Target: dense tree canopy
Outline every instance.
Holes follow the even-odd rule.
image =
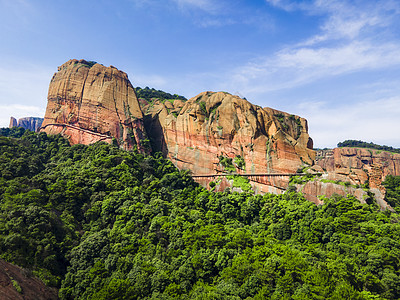
[[[382,213],[374,204],[362,204],[353,197],[324,199],[325,204],[318,207],[297,193],[255,195],[251,193],[210,192],[197,185],[187,172],[179,171],[159,154],[145,156],[136,152],[125,152],[112,145],[101,143],[88,146],[79,145],[71,146],[61,137],[34,133],[18,128],[0,132],[5,136],[0,136],[0,257],[31,270],[49,285],[59,287],[61,299],[331,299],[400,299],[400,228],[398,215],[387,211]]]
[[[336,145],[339,147],[354,147],[367,148],[380,150],[392,152],[396,153],[400,153],[400,149],[391,147],[391,146],[382,145],[378,145],[371,142],[365,142],[358,140],[346,140],[342,142],[340,142]]]
[[[175,94],[171,94],[160,90],[157,90],[153,88],[146,87],[144,88],[136,87],[135,90],[136,93],[138,98],[147,100],[151,100],[152,98],[163,99],[165,100],[170,99],[177,99],[186,101],[187,99],[183,96]]]

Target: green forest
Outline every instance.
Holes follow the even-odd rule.
[[[366,142],[358,140],[346,140],[342,142],[340,142],[336,145],[339,147],[356,147],[374,149],[384,151],[392,152],[396,153],[400,153],[400,149],[391,147],[391,146],[382,145],[378,145],[371,142]]]
[[[318,206],[304,199],[302,194],[289,191],[281,195],[226,192],[210,192],[196,184],[187,171],[180,171],[159,153],[144,155],[134,151],[128,152],[106,143],[70,146],[63,137],[25,131],[21,128],[0,129],[0,257],[29,270],[48,285],[59,288],[60,299],[332,299],[400,299],[400,227],[398,213],[382,211],[374,204],[361,204],[356,198],[334,196]],[[386,185],[392,204],[400,203],[400,180],[390,176]]]
[[[161,90],[157,90],[153,88],[150,88],[146,86],[145,88],[135,87],[135,91],[138,98],[143,99],[149,101],[153,98],[162,99],[162,100],[173,99],[177,99],[185,101],[187,100],[184,96],[173,94],[168,93]]]

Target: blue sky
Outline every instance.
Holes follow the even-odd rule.
[[[281,110],[304,117],[309,121],[309,131],[316,147],[334,147],[337,143],[346,139],[356,139],[400,147],[400,1],[365,1],[319,0],[311,1],[259,0],[90,0],[0,0],[0,127],[8,126],[9,117],[43,116],[47,101],[47,91],[50,80],[59,65],[72,58],[94,60],[107,66],[112,65],[126,72],[134,86],[147,86],[192,97],[203,91],[225,91],[246,97],[252,103]]]

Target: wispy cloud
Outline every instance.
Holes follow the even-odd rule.
[[[234,76],[234,82],[240,85],[250,92],[267,92],[275,90],[291,88],[320,79],[364,70],[375,70],[394,66],[400,64],[399,48],[400,46],[394,43],[388,43],[377,46],[365,41],[355,41],[350,43],[333,47],[309,48],[311,47],[293,48],[286,48],[278,52],[271,58],[267,58],[247,65],[238,69]]]
[[[218,0],[169,0],[177,5],[180,10],[185,14],[189,14],[192,18],[192,22],[199,27],[206,28],[211,28],[235,25],[249,26],[260,30],[264,30],[273,28],[273,23],[269,15],[264,11],[255,11],[253,10],[249,11],[248,7],[240,1]]]
[[[25,0],[0,0],[0,15],[2,20],[4,18],[9,19],[13,18],[14,22],[18,22],[19,26],[28,26],[31,21],[31,17],[37,13],[35,6],[29,1]],[[5,25],[10,23],[5,22]],[[1,19],[0,22],[1,25]],[[6,28],[9,29],[11,28]]]
[[[159,89],[169,85],[170,82],[169,82],[168,78],[163,77],[158,75],[151,75],[141,74],[139,75],[133,76],[133,77],[129,79],[134,82],[135,86],[139,86],[143,88],[146,86],[152,87],[156,87]]]
[[[182,9],[199,9],[204,11],[208,13],[216,14],[220,13],[222,8],[223,8],[222,1],[204,0],[171,0],[174,2]]]
[[[265,92],[285,88],[290,88],[322,79],[358,71],[382,69],[400,64],[399,48],[400,44],[397,39],[391,39],[393,28],[391,27],[396,21],[400,10],[400,6],[390,1],[376,2],[354,6],[347,1],[325,1],[319,0],[308,2],[299,3],[292,1],[268,0],[268,3],[289,11],[300,10],[314,14],[318,14],[325,17],[325,21],[321,23],[319,33],[306,39],[299,43],[288,45],[275,53],[267,55],[237,69],[232,80],[246,90],[251,91]]]

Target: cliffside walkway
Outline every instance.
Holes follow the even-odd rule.
[[[280,176],[288,177],[295,176],[303,176],[307,174],[308,173],[251,173],[247,174],[235,173],[219,173],[217,174],[210,174],[196,175],[192,175],[193,178],[203,178],[207,177],[234,176],[232,175],[237,176],[249,177],[256,176],[254,177],[261,176],[273,177]]]
[[[197,182],[204,181],[211,181],[219,177],[236,176],[247,177],[250,181],[266,185],[274,186],[280,188],[284,189],[285,187],[281,184],[282,180],[287,182],[287,177],[298,176],[303,176],[308,173],[247,173],[249,174],[243,173],[242,174],[236,173],[231,174],[227,173],[219,173],[217,174],[213,174],[191,175]]]
[[[96,132],[90,130],[84,129],[74,125],[61,123],[49,123],[44,126],[40,127],[39,130],[44,129],[49,126],[55,126],[67,128],[70,128],[87,133],[92,135],[97,136],[102,138],[102,140],[107,139],[112,139],[112,137],[111,135],[107,135]]]

